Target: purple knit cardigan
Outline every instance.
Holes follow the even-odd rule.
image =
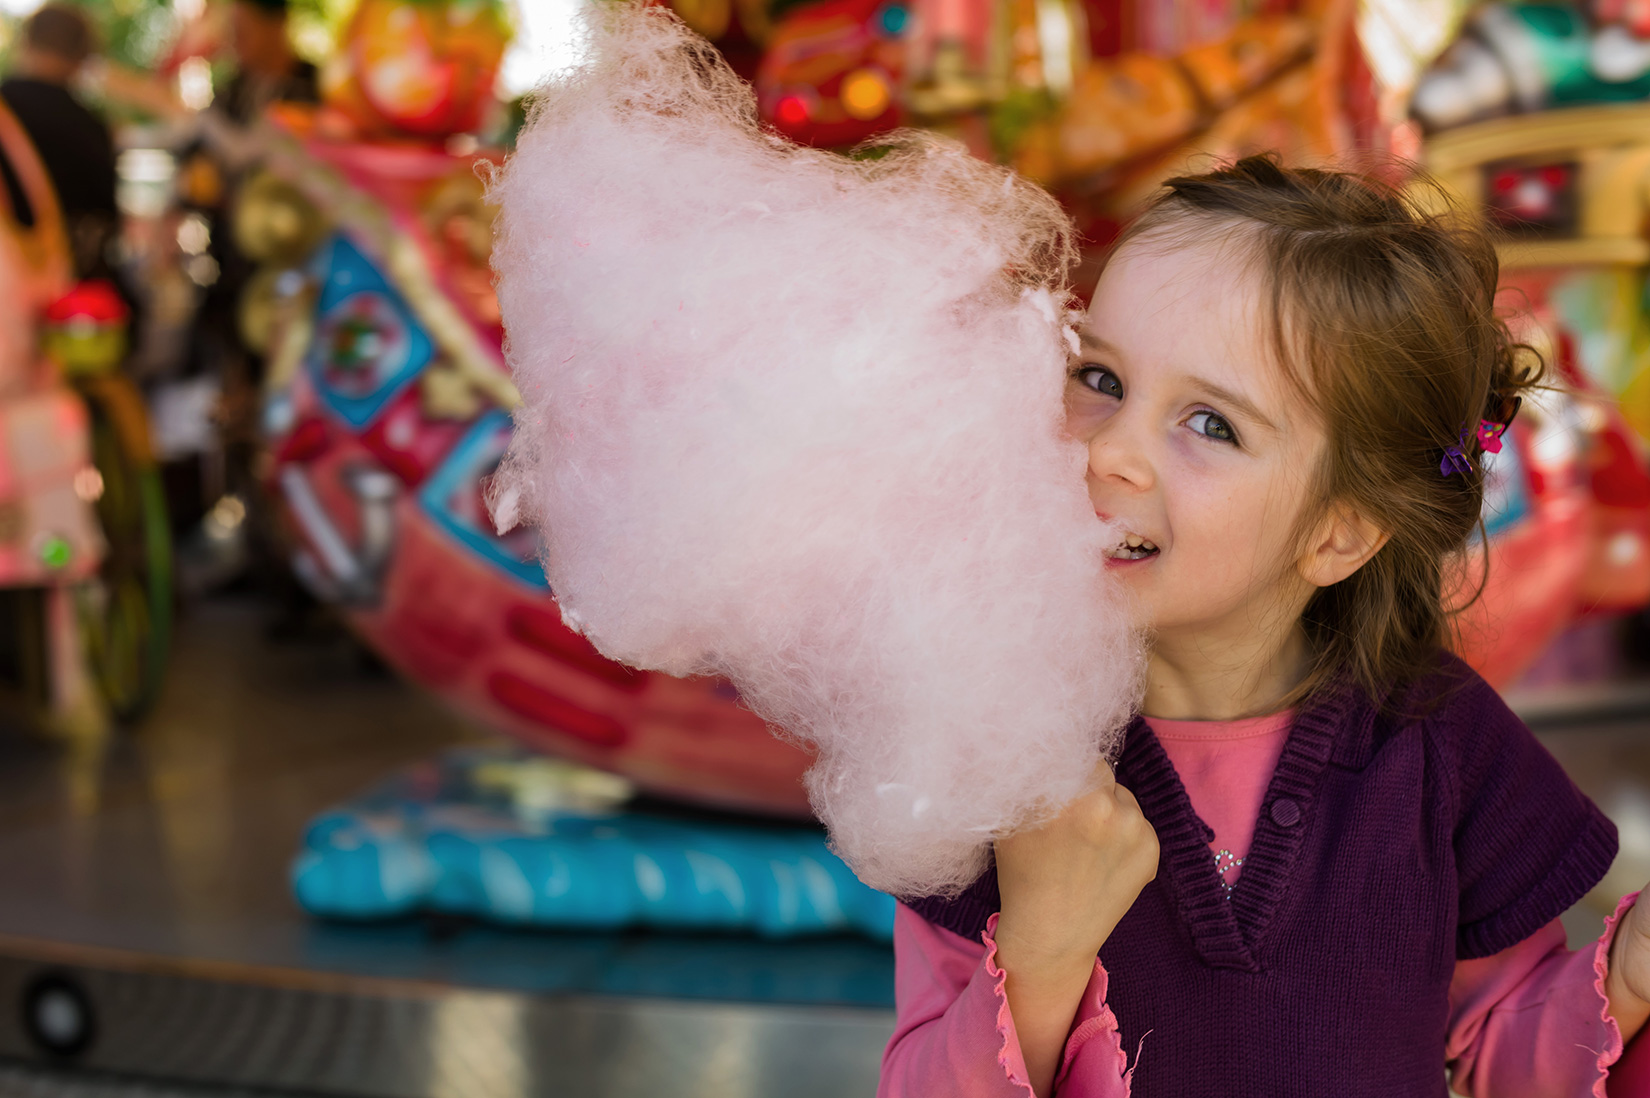
[[[1242,874],[1228,899],[1208,847],[1213,832],[1194,813],[1177,773],[1143,720],[1132,721],[1117,768],[1119,781],[1133,792],[1161,842],[1159,871],[1099,953],[1110,975],[1109,997],[1127,1051],[1140,1049],[1133,1098],[1443,1098],[1447,991],[1456,961],[1487,956],[1518,943],[1560,914],[1603,877],[1616,852],[1616,831],[1488,685],[1457,659],[1446,656],[1439,671],[1385,708],[1357,690],[1341,687],[1302,707],[1265,796]],[[911,906],[931,922],[976,941],[1000,902],[993,868],[958,898],[916,900]]]

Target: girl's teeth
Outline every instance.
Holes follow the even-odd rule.
[[[1155,544],[1146,539],[1131,534],[1125,536],[1124,543],[1109,551],[1109,555],[1117,559],[1132,560],[1143,559],[1157,552],[1158,548]]]

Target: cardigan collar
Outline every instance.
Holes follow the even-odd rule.
[[[1210,966],[1258,972],[1257,956],[1274,912],[1290,886],[1296,857],[1306,829],[1312,824],[1322,771],[1330,763],[1361,770],[1374,750],[1376,706],[1362,691],[1337,683],[1301,707],[1263,799],[1243,871],[1228,897],[1209,849],[1212,831],[1196,814],[1178,774],[1146,722],[1137,715],[1129,725],[1118,765],[1119,778],[1130,790],[1157,832],[1161,854],[1160,869],[1199,954]]]
[[[1160,848],[1159,876],[1153,887],[1169,890],[1202,957],[1210,965],[1256,971],[1255,956],[1275,909],[1287,890],[1302,833],[1311,820],[1311,810],[1325,765],[1332,764],[1355,771],[1364,769],[1378,745],[1378,703],[1346,682],[1327,688],[1300,708],[1262,804],[1244,871],[1229,899],[1225,894],[1208,847],[1213,833],[1195,813],[1174,767],[1142,718],[1135,717],[1127,728],[1116,771],[1156,830]],[[995,867],[988,864],[987,871],[958,897],[911,898],[906,902],[922,916],[964,937],[977,937],[1000,906]],[[1296,816],[1282,809],[1291,826],[1278,823],[1270,812],[1279,799],[1293,800]]]

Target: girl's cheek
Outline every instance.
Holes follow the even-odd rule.
[[[1088,442],[1104,422],[1116,411],[1116,401],[1079,394],[1068,394],[1066,405],[1066,424],[1068,433],[1080,441]]]
[[[1157,471],[1163,492],[1163,504],[1179,539],[1183,537],[1202,537],[1206,530],[1218,540],[1233,530],[1231,526],[1262,506],[1254,503],[1234,509],[1233,500],[1252,500],[1257,489],[1229,459],[1232,455],[1216,451],[1216,446],[1188,434],[1176,436],[1166,448]]]
[[[1173,468],[1181,475],[1198,484],[1212,486],[1230,471],[1224,469],[1220,459],[1231,456],[1217,452],[1217,445],[1199,436],[1189,428],[1180,427],[1175,430],[1169,451]]]
[[[1091,441],[1099,426],[1099,422],[1092,417],[1068,412],[1066,419],[1066,431],[1074,439],[1085,444]]]

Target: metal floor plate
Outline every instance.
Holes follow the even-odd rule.
[[[0,1023],[0,1056],[101,1072],[278,1091],[399,1098],[521,1098],[528,1095],[696,1095],[736,1098],[779,1095],[820,1098],[875,1092],[877,1059],[890,1023],[882,1011],[772,1004],[533,995],[278,971],[213,973],[207,968],[48,946],[29,958],[29,943],[0,942],[0,1000],[21,1007]]]
[[[252,1091],[241,1088],[202,1087],[186,1084],[159,1083],[148,1080],[124,1078],[76,1070],[61,1070],[17,1063],[0,1062],[0,1098],[300,1098],[295,1095],[283,1095],[270,1091]]]
[[[425,696],[384,675],[363,677],[348,644],[271,645],[263,642],[257,606],[230,602],[200,605],[179,631],[177,658],[154,717],[99,751],[67,750],[0,726],[0,1058],[32,1063],[34,1094],[83,1084],[66,1069],[95,1072],[83,1085],[136,1096],[134,1077],[259,1092],[434,1098],[510,1098],[530,1095],[850,1098],[874,1093],[880,1051],[892,1027],[892,958],[886,946],[853,938],[778,942],[724,936],[524,933],[480,926],[328,925],[304,917],[288,895],[287,868],[308,818],[408,762],[476,737]]]

